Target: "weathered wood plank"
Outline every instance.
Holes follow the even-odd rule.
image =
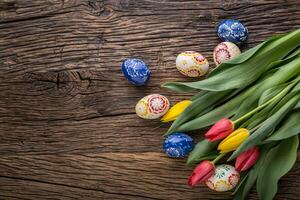
[[[68,200],[81,199],[112,199],[121,200],[142,199],[151,199],[139,196],[141,195],[134,196],[136,195],[131,195],[111,194],[107,192],[104,192],[100,190],[91,190],[83,188],[66,186],[58,184],[47,183],[42,181],[17,178],[0,177],[1,195],[1,199],[10,200],[22,199],[23,200],[35,199],[38,200],[42,199],[45,200],[52,199],[50,200],[58,199],[56,200],[64,199]]]
[[[224,193],[216,193],[203,186],[192,188],[186,185],[188,175],[193,169],[184,165],[183,161],[171,159],[160,153],[93,153],[89,154],[82,154],[72,155],[68,154],[35,156],[1,156],[0,161],[0,177],[4,182],[0,181],[0,188],[7,188],[6,184],[9,179],[16,180],[15,186],[27,181],[33,186],[40,182],[45,188],[57,186],[56,190],[61,190],[66,187],[70,192],[75,189],[75,195],[68,192],[63,192],[62,195],[69,195],[73,196],[78,195],[78,191],[85,193],[89,193],[92,191],[90,198],[102,197],[105,198],[110,194],[112,198],[130,197],[133,199],[168,199],[172,198],[181,199],[231,199],[230,192]],[[295,167],[280,183],[281,188],[277,199],[286,199],[288,194],[299,194],[300,182],[297,178],[300,170],[299,160]],[[290,195],[288,199],[297,199],[297,196]],[[248,199],[255,199],[255,194],[252,194]],[[34,187],[29,191],[37,189]],[[59,199],[57,195],[53,198]]]
[[[0,170],[0,199],[230,199],[229,193],[213,193],[205,187],[190,188],[186,186],[186,180],[192,169],[184,166],[184,160],[174,160],[166,158],[161,152],[162,134],[167,127],[154,128],[159,125],[159,121],[145,121],[136,117],[133,108],[138,99],[150,93],[161,93],[168,96],[172,103],[190,96],[174,93],[159,87],[161,83],[174,80],[186,81],[191,80],[180,75],[174,67],[174,61],[178,53],[185,50],[194,50],[202,52],[209,60],[212,66],[212,50],[219,41],[215,32],[215,27],[218,21],[225,18],[236,18],[244,21],[250,32],[249,41],[241,48],[246,49],[255,45],[274,34],[286,32],[300,27],[300,2],[296,0],[280,1],[247,0],[243,1],[199,1],[99,0],[0,0]],[[147,87],[132,87],[124,78],[120,70],[120,62],[127,57],[140,57],[150,65],[152,72],[152,79]],[[280,182],[280,189],[276,199],[299,199],[299,161],[293,171]],[[248,199],[257,199],[254,193]]]
[[[209,3],[201,2],[170,2],[164,1],[160,2],[144,1],[110,1],[102,4],[97,1],[83,1],[79,3],[75,1],[67,1],[74,10],[67,13],[50,16],[47,11],[57,13],[61,10],[56,7],[59,1],[51,1],[48,5],[44,3],[39,3],[46,7],[40,14],[37,8],[36,13],[29,12],[28,16],[33,17],[33,20],[27,20],[15,21],[1,24],[0,41],[1,55],[5,58],[2,67],[8,73],[22,73],[26,71],[49,70],[86,69],[90,68],[118,73],[121,59],[130,56],[135,56],[144,58],[146,62],[150,64],[154,72],[164,69],[162,73],[164,78],[172,72],[177,72],[174,68],[174,59],[177,53],[187,49],[199,50],[210,58],[213,48],[218,42],[215,32],[216,23],[221,19],[229,17],[240,18],[246,23],[251,35],[256,36],[249,39],[249,44],[253,45],[271,35],[299,27],[299,22],[297,1],[279,2],[243,1],[245,2],[223,4],[218,1],[213,1]],[[109,14],[104,16],[95,16],[90,9],[96,10],[101,8],[109,10]],[[20,4],[25,7],[21,1],[13,1],[16,6]],[[10,14],[2,11],[4,17]],[[44,18],[36,17],[43,14]],[[27,1],[28,8],[31,1]],[[35,6],[39,1],[34,1]],[[15,8],[17,12],[22,12]]]
[[[137,100],[150,93],[162,93],[169,97],[172,103],[179,99],[184,99],[184,95],[175,94],[165,89],[161,89],[159,85],[143,87],[133,87],[122,77],[118,80],[110,80],[109,76],[97,71],[91,72],[86,71],[82,72],[74,71],[76,72],[48,72],[28,73],[23,76],[18,77],[6,78],[0,85],[0,127],[2,139],[0,146],[0,153],[28,153],[33,154],[63,152],[84,152],[139,151],[147,152],[152,151],[161,151],[162,133],[166,131],[166,126],[159,128],[155,128],[161,125],[159,121],[146,121],[136,117],[134,109]],[[158,77],[154,77],[154,82],[159,83]]]
[[[167,129],[165,128],[153,129],[160,124],[154,122],[145,124],[142,120],[138,120],[132,115],[121,115],[123,116],[109,117],[100,117],[92,119],[82,119],[77,122],[73,120],[64,120],[56,122],[39,122],[37,126],[36,122],[8,123],[0,123],[1,134],[0,153],[5,155],[14,154],[20,154],[24,155],[29,154],[49,154],[62,153],[105,152],[160,152],[163,139],[162,134]],[[129,123],[129,121],[135,121],[133,122]]]
[[[61,72],[46,72],[26,73],[21,76],[10,76],[3,78],[3,82],[0,83],[1,94],[0,95],[1,99],[0,104],[4,109],[7,105],[7,109],[3,111],[2,116],[11,114],[11,120],[17,120],[19,116],[21,120],[30,121],[64,119],[64,118],[77,120],[84,117],[107,116],[123,114],[133,114],[136,101],[149,93],[162,93],[166,95],[173,101],[181,97],[182,99],[188,95],[175,94],[168,90],[160,88],[159,82],[160,76],[152,78],[151,85],[144,87],[132,87],[121,74],[115,75],[107,72],[103,73],[98,71],[66,71]],[[21,115],[15,115],[17,111]],[[14,109],[9,109],[11,107]]]

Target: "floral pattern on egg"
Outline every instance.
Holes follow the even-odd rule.
[[[221,40],[223,41],[227,41],[232,42],[238,44],[245,42],[248,36],[248,31],[246,27],[238,20],[227,19],[220,22],[217,28],[217,33]]]
[[[131,83],[138,86],[145,85],[146,85],[150,78],[150,71],[148,65],[144,63],[144,61],[140,59],[132,58],[127,58],[129,59],[125,59],[121,67],[123,73],[127,80]]]
[[[215,172],[215,174],[209,178],[206,182],[206,185],[211,189],[219,192],[228,191],[234,188],[237,184],[239,180],[240,176],[233,166],[225,164],[224,164],[216,167]]]
[[[207,60],[204,56],[197,52],[193,51],[185,51],[177,56],[176,61],[176,67],[179,71],[181,73],[186,76],[191,77],[199,77],[204,75],[208,72],[209,68],[209,64]]]
[[[226,61],[234,58],[239,55],[240,55],[241,52],[238,46],[231,42],[222,42],[215,47],[213,55],[214,61],[214,62],[217,66]]]
[[[178,132],[170,135],[166,138],[163,144],[163,148],[165,152],[169,157],[174,158],[180,158],[184,157],[190,153],[193,149],[194,147],[194,143],[192,138],[188,135],[184,133]]]
[[[138,101],[138,102],[135,107],[136,114],[140,117],[146,119],[156,119],[164,115],[168,110],[170,106],[170,104],[168,100],[165,96],[158,94],[153,94],[151,95],[145,96],[145,97]]]

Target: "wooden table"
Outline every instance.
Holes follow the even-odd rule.
[[[139,99],[147,94],[158,93],[166,95],[172,103],[191,96],[179,94],[160,88],[160,84],[168,81],[181,80],[187,81],[191,80],[180,75],[175,67],[175,59],[177,54],[185,50],[194,50],[202,52],[209,59],[212,67],[212,52],[215,45],[219,42],[215,28],[219,20],[229,18],[241,19],[246,25],[250,33],[248,42],[242,49],[246,49],[254,46],[272,35],[293,30],[300,27],[300,2],[296,0],[269,1],[255,0],[194,1],[114,0],[102,1],[98,0],[0,0],[0,188],[0,199],[35,199],[39,200],[50,199],[151,199],[155,200],[166,199],[231,199],[230,193],[215,193],[203,186],[189,188],[186,183],[192,168],[185,166],[185,160],[168,159],[162,151],[163,134],[168,127],[154,128],[160,125],[159,121],[148,121],[140,119],[135,115],[134,106]],[[151,82],[145,87],[134,87],[125,80],[120,69],[122,58],[135,57],[141,58],[150,65],[152,73]],[[276,199],[300,199],[300,165],[299,160],[293,170],[280,181],[280,188]],[[254,190],[249,199],[257,199]]]

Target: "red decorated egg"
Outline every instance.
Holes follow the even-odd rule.
[[[223,164],[216,167],[214,175],[209,178],[206,182],[206,185],[211,189],[219,192],[228,191],[234,188],[237,184],[239,180],[240,176],[239,174],[233,166],[225,164]]]
[[[193,51],[187,51],[178,55],[176,59],[176,67],[179,71],[181,73],[186,76],[191,77],[199,77],[206,74],[208,72],[209,68],[209,64],[207,60],[204,56],[197,52]]]
[[[140,117],[146,119],[156,119],[162,117],[168,110],[170,106],[169,100],[164,96],[159,94],[152,94],[147,96],[146,96],[140,100],[138,102],[135,107],[136,114]]]
[[[232,59],[239,55],[241,52],[238,46],[231,42],[222,42],[215,47],[213,55],[214,61],[217,66],[224,62],[225,61]]]

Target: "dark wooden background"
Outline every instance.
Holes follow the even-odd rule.
[[[215,28],[219,20],[229,18],[240,19],[246,24],[250,32],[249,39],[243,50],[253,46],[274,34],[290,31],[300,27],[300,0],[265,1],[261,0],[168,1],[140,0],[0,0],[0,199],[110,199],[156,199],[231,199],[230,193],[215,193],[202,186],[194,188],[188,187],[186,183],[192,168],[185,166],[185,160],[168,159],[162,151],[163,134],[167,127],[155,128],[160,125],[159,121],[148,121],[140,119],[135,115],[134,106],[139,99],[147,94],[158,93],[166,95],[172,103],[188,97],[160,88],[160,84],[173,80],[191,80],[180,75],[175,67],[175,59],[177,54],[185,50],[197,50],[207,57],[213,67],[212,52],[215,45],[219,42]],[[152,73],[151,82],[145,87],[134,87],[125,80],[120,70],[121,60],[128,57],[136,57],[141,58],[150,65]],[[280,188],[276,199],[300,199],[300,160],[292,171],[280,181]],[[255,191],[248,199],[256,199]]]

